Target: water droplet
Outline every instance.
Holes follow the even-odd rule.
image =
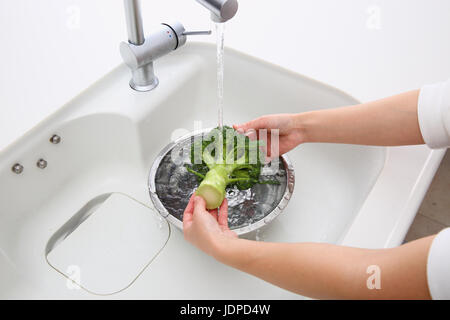
[[[163,228],[163,224],[164,222],[162,217],[160,216],[158,219],[158,225],[159,229],[162,229]]]
[[[264,241],[263,237],[262,236],[261,231],[259,228],[257,231],[256,229],[255,240],[258,241]]]

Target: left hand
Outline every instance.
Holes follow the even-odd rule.
[[[185,239],[193,244],[199,249],[212,256],[217,256],[219,248],[224,239],[237,238],[236,233],[230,230],[228,226],[228,204],[226,198],[218,210],[216,209],[208,211],[206,208],[206,204],[204,199],[194,194],[191,198],[185,210],[183,217],[183,230]]]

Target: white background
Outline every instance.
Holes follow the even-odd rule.
[[[238,15],[226,25],[226,45],[248,53],[337,87],[364,101],[375,99],[450,78],[450,0],[241,0]],[[118,47],[119,42],[127,38],[122,0],[0,0],[0,151],[37,123],[50,114],[121,62]],[[193,0],[142,0],[145,28],[147,32],[161,22],[180,21],[189,29],[213,29],[206,10]],[[216,41],[212,36],[195,39],[205,41]]]

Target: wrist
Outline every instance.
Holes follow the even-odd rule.
[[[229,265],[234,265],[233,259],[239,256],[237,253],[238,252],[240,243],[242,240],[238,238],[233,238],[226,236],[221,235],[214,238],[212,254],[213,258],[222,263]]]
[[[232,267],[246,272],[255,265],[258,265],[260,260],[264,253],[267,243],[263,243],[249,240],[230,237],[225,236],[216,243],[216,249],[214,252],[213,257],[218,261]]]
[[[297,130],[301,132],[302,139],[302,143],[314,142],[313,141],[312,139],[314,127],[316,126],[317,122],[317,111],[309,111],[311,112],[307,112],[296,114],[294,115],[293,124],[294,130]]]

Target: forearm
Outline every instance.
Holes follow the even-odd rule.
[[[304,132],[306,142],[321,142],[387,146],[412,145],[424,143],[420,130],[417,111],[419,90],[415,90],[373,102],[352,106],[333,109],[314,111],[296,115],[295,123],[297,127],[301,128]]]
[[[426,261],[428,251],[432,238],[428,238],[394,249],[372,250],[345,247],[326,244],[306,243],[270,243],[250,241],[241,239],[233,239],[222,242],[216,256],[219,261],[253,275],[290,291],[310,297],[324,299],[381,299],[412,298],[425,299],[429,298],[426,277]],[[380,266],[381,273],[381,290],[369,290],[367,286],[367,279],[371,276],[367,272],[367,268],[372,265]]]

